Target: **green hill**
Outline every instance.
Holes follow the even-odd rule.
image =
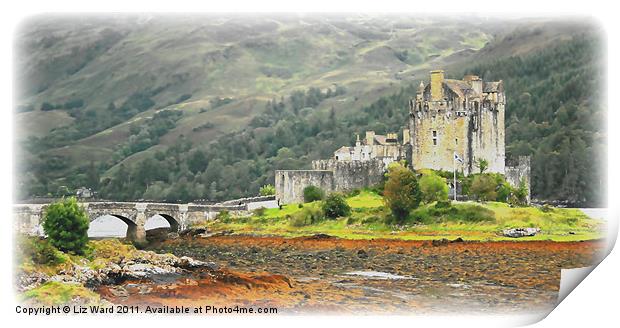
[[[24,23],[16,35],[18,100],[17,114],[18,197],[64,193],[84,185],[101,191],[102,196],[115,199],[144,198],[178,200],[201,198],[226,198],[257,193],[259,185],[271,182],[274,167],[308,167],[309,160],[327,156],[340,145],[350,143],[355,133],[372,128],[379,132],[400,128],[406,121],[406,102],[413,92],[407,86],[425,77],[430,68],[443,67],[452,72],[514,55],[529,56],[556,44],[570,42],[575,32],[597,35],[590,25],[536,20],[494,20],[486,18],[441,18],[369,15],[334,16],[292,15],[279,17],[255,16],[112,16],[103,17],[74,17],[40,16]]]

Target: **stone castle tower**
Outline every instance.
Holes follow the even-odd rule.
[[[440,170],[453,171],[455,153],[464,163],[457,162],[457,170],[462,171],[466,174],[477,172],[479,159],[484,159],[489,163],[487,172],[505,173],[505,131],[504,127],[505,105],[505,96],[502,81],[494,82],[486,82],[474,75],[467,75],[462,80],[446,79],[442,70],[430,71],[430,84],[421,83],[415,98],[410,100],[409,139],[409,149],[407,159],[414,169],[426,168]]]

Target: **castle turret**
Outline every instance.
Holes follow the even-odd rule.
[[[366,137],[365,139],[366,145],[372,145],[374,144],[374,140],[375,132],[373,131],[366,131]]]
[[[430,72],[431,97],[431,101],[441,101],[444,97],[443,92],[444,72],[443,70],[434,70]]]

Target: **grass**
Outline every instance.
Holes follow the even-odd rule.
[[[95,305],[100,304],[100,296],[95,292],[81,285],[57,282],[51,281],[25,292],[22,296],[23,300],[28,301],[33,301],[39,304],[49,306],[67,304],[78,299],[85,302],[88,305]]]
[[[216,220],[206,223],[209,230],[232,230],[238,233],[292,237],[304,236],[322,233],[349,239],[362,239],[385,238],[409,240],[426,240],[443,238],[452,239],[460,237],[466,240],[488,241],[515,240],[521,241],[540,240],[565,241],[577,241],[603,238],[603,222],[589,217],[579,210],[548,207],[511,207],[507,204],[495,202],[480,203],[470,202],[453,202],[449,208],[436,208],[434,203],[422,205],[412,212],[404,225],[394,225],[386,223],[390,213],[383,205],[383,200],[381,196],[369,190],[364,190],[357,194],[346,199],[352,209],[350,216],[332,220],[324,219],[305,220],[299,218],[319,210],[321,202],[302,204],[288,204],[279,209],[268,209],[260,216],[232,217],[224,221]],[[536,236],[516,239],[502,236],[501,231],[506,228],[535,227],[542,229]]]

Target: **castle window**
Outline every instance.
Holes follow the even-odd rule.
[[[458,138],[455,138],[455,144],[458,145]]]
[[[434,130],[432,132],[433,141],[433,145],[437,145],[437,132],[438,131]]]

